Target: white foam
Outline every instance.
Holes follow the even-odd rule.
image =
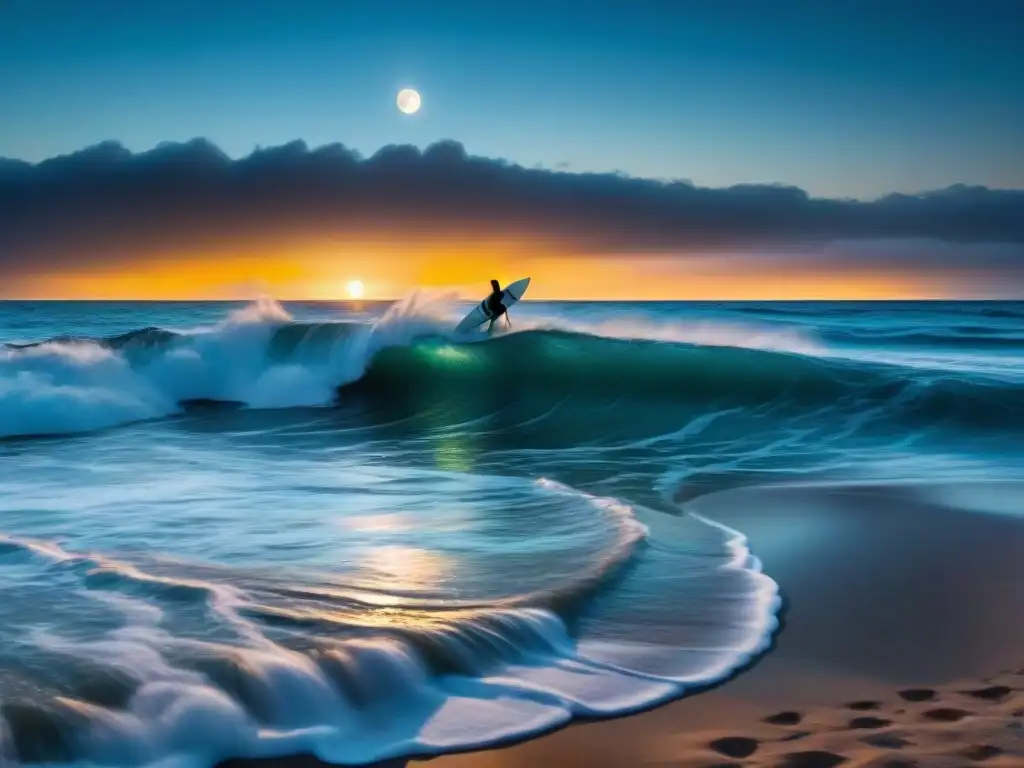
[[[0,348],[0,436],[68,433],[98,429],[177,413],[182,401],[197,399],[235,401],[257,409],[330,405],[334,400],[337,386],[359,379],[373,353],[388,346],[407,344],[420,336],[441,333],[450,326],[443,313],[447,296],[417,292],[392,306],[379,320],[338,338],[325,355],[299,350],[292,358],[277,361],[270,355],[273,333],[293,320],[280,304],[266,298],[233,313],[217,326],[194,329],[182,339],[153,354],[133,357],[128,349],[114,350],[93,342],[50,342],[23,349]]]
[[[689,320],[628,317],[592,320],[576,317],[532,315],[523,321],[517,321],[514,330],[564,330],[612,339],[660,341],[708,346],[725,346],[812,355],[822,355],[827,349],[807,329],[785,328],[722,320]]]
[[[154,384],[136,373],[121,355],[91,343],[53,343],[22,350],[0,349],[0,435],[63,433],[96,429],[164,415],[174,410],[174,403]]]

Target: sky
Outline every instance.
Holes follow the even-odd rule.
[[[364,280],[368,297],[392,298],[420,285],[473,290],[492,275],[508,281],[530,272],[537,298],[866,298],[1024,296],[1024,45],[1024,6],[1017,0],[702,1],[470,2],[199,0],[0,0],[0,159],[0,297],[227,298],[262,290],[287,298],[334,298],[354,279]],[[424,106],[414,116],[398,112],[394,97],[403,86],[419,90]]]

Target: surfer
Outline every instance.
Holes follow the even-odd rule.
[[[511,327],[509,311],[512,305],[521,300],[529,285],[531,279],[527,277],[511,283],[503,288],[497,280],[491,279],[491,293],[474,305],[467,315],[460,321],[455,330],[461,335],[480,328],[489,321],[487,334],[492,334],[496,321],[504,315],[508,327]]]
[[[490,323],[488,327],[488,334],[492,331],[494,323],[500,316],[505,315],[506,323],[509,327],[511,325],[506,308],[502,303],[502,299],[504,295],[499,283],[495,278],[490,281],[492,292],[486,301],[488,312],[490,316]]]

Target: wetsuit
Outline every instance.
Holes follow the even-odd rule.
[[[504,295],[504,291],[495,291],[487,298],[487,307],[490,314],[490,319],[494,321],[506,312],[506,307],[500,302]]]

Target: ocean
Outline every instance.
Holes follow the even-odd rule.
[[[1020,515],[1024,464],[1024,302],[520,303],[497,334],[456,337],[451,330],[469,307],[443,294],[420,292],[393,303],[148,303],[0,302],[0,758],[30,764],[201,768],[228,758],[310,754],[345,765],[472,749],[529,737],[578,719],[619,716],[705,689],[742,672],[772,650],[786,611],[786,590],[773,575],[772,553],[782,547],[811,549],[843,529],[820,515],[785,521],[764,498],[784,488],[788,504],[821,488],[888,488],[893,501],[939,496],[950,507],[971,496],[970,514]],[[744,521],[777,537],[762,549]]]

